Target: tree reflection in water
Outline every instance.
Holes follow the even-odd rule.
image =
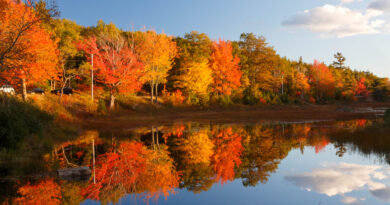
[[[216,183],[224,184],[237,179],[241,179],[243,186],[255,186],[261,183],[266,183],[271,175],[277,170],[280,163],[293,149],[300,149],[303,154],[306,148],[313,149],[315,153],[319,153],[330,144],[334,145],[337,156],[342,157],[346,152],[355,151],[365,155],[375,154],[385,161],[389,161],[390,147],[389,128],[382,127],[368,120],[358,120],[354,121],[310,124],[274,124],[266,123],[251,125],[219,125],[179,124],[169,127],[164,126],[133,130],[130,138],[118,136],[117,138],[101,136],[96,132],[86,132],[79,139],[54,146],[53,152],[45,157],[48,169],[87,165],[93,169],[91,140],[93,139],[96,151],[95,184],[92,175],[89,181],[85,182],[44,179],[18,186],[18,196],[11,200],[16,203],[22,203],[26,200],[43,201],[54,204],[79,203],[86,199],[98,200],[104,204],[112,202],[117,203],[124,197],[129,194],[144,201],[157,200],[162,196],[166,198],[180,189],[186,189],[195,193],[209,190]]]

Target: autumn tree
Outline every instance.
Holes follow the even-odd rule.
[[[58,15],[58,10],[52,5],[48,5],[43,1],[34,2],[29,0],[24,3],[20,1],[10,0],[0,0],[0,42],[1,40],[0,49],[0,70],[11,69],[17,68],[26,64],[27,64],[26,59],[30,55],[30,51],[28,49],[30,46],[31,33],[40,28],[40,24],[47,19]]]
[[[128,92],[132,93],[140,89],[143,83],[142,78],[144,70],[143,64],[139,62],[129,46],[126,43],[124,38],[119,33],[114,36],[110,36],[103,33],[97,38],[93,36],[87,39],[83,42],[79,44],[79,48],[87,54],[87,59],[89,59],[91,53],[95,55],[94,60],[98,69],[96,74],[97,76],[97,80],[105,85],[108,89],[110,93],[110,108],[113,109],[115,101],[115,96],[117,92]]]
[[[14,84],[20,84],[22,88],[22,93],[23,99],[27,99],[27,82],[42,82],[51,78],[56,75],[57,56],[57,52],[55,44],[48,33],[40,26],[41,18],[38,13],[35,13],[34,9],[30,7],[31,3],[25,4],[19,3],[12,1],[6,1],[2,0],[0,4],[4,8],[2,17],[0,17],[0,39],[2,43],[0,46],[0,68],[4,71],[2,74],[4,78]]]
[[[134,40],[136,43],[135,50],[140,60],[145,66],[145,79],[150,86],[151,96],[151,102],[157,102],[158,98],[158,85],[162,83],[166,83],[166,79],[168,75],[168,71],[172,68],[172,64],[174,59],[177,55],[178,51],[177,50],[176,44],[171,37],[163,33],[158,34],[154,31],[150,30],[143,32],[136,32],[134,36]],[[155,96],[155,100],[153,99]]]
[[[242,81],[244,88],[245,101],[248,103],[258,102],[260,93],[273,92],[276,84],[279,84],[276,82],[281,82],[281,78],[278,78],[275,74],[280,72],[278,65],[279,56],[277,55],[275,50],[267,43],[265,38],[261,36],[256,36],[252,33],[244,33],[240,35],[240,40],[238,43],[238,47],[237,52],[240,58],[240,66],[243,73]]]
[[[333,97],[334,94],[335,82],[334,78],[328,67],[324,64],[317,61],[315,61],[310,69],[310,81],[315,91],[316,97],[318,101],[321,101],[327,98]]]
[[[56,89],[56,81],[60,79],[61,86],[60,84],[61,92],[62,95],[64,87],[71,84],[71,80],[77,76],[82,75],[79,68],[82,61],[82,55],[77,48],[75,42],[80,41],[82,38],[81,33],[83,29],[82,27],[71,21],[66,19],[55,19],[46,24],[47,28],[52,34],[53,38],[59,39],[58,44],[60,72],[58,73],[58,77],[51,79],[51,89]]]
[[[211,58],[210,66],[212,70],[213,74],[213,81],[212,86],[217,95],[231,95],[232,90],[237,89],[241,84],[241,79],[242,73],[238,64],[240,60],[237,56],[233,56],[232,49],[232,45],[230,41],[219,40],[218,42],[213,42],[213,52]]]
[[[367,97],[368,96],[368,92],[367,88],[365,84],[366,79],[363,76],[358,82],[356,91],[356,95],[363,96]]]
[[[213,81],[212,75],[212,71],[209,66],[209,62],[206,60],[202,61],[204,62],[194,62],[186,64],[184,68],[182,69],[186,69],[186,74],[181,77],[182,83],[185,89],[190,94],[201,97],[202,99],[207,98],[209,87],[209,86]]]
[[[303,98],[304,98],[305,93],[308,93],[310,90],[310,85],[308,81],[308,78],[302,73],[300,72],[295,75],[295,79],[294,79],[296,83],[295,84],[296,89],[298,90],[297,95],[300,95],[302,99]]]
[[[191,33],[187,33],[183,38],[179,37],[175,38],[178,47],[180,48],[179,55],[175,60],[175,64],[170,72],[169,81],[170,79],[173,88],[182,90],[189,98],[194,103],[200,100],[207,101],[209,86],[212,82],[212,71],[209,65],[209,61],[212,50],[212,42],[206,34],[193,31]]]

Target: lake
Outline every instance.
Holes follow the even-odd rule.
[[[105,131],[87,130],[73,140],[58,144],[44,144],[51,150],[27,162],[9,163],[3,160],[0,164],[1,175],[0,186],[0,200],[4,203],[24,204],[27,200],[46,204],[209,204],[387,204],[390,200],[390,128],[383,126],[381,120],[360,119],[349,121],[285,122],[264,121],[254,124],[223,124],[175,123],[170,126],[157,126]],[[56,173],[58,169],[71,169],[77,167],[90,167],[91,174],[80,176],[58,177]]]

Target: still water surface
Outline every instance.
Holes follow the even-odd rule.
[[[37,173],[11,180],[2,180],[0,189],[8,191],[0,197],[4,201],[22,204],[30,200],[42,200],[47,204],[110,204],[114,203],[123,204],[311,204],[386,204],[390,202],[390,129],[382,126],[381,122],[363,119],[350,121],[306,123],[277,123],[265,122],[248,125],[226,125],[187,123],[177,123],[171,126],[158,126],[128,130],[118,133],[87,131],[76,140],[53,146],[52,152],[44,155],[41,160],[45,167]],[[62,179],[53,174],[58,168],[91,167],[92,175]],[[13,169],[2,163],[0,169],[13,173]],[[93,166],[93,146],[95,150],[95,166]]]

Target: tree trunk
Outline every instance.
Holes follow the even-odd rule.
[[[155,86],[155,102],[157,105],[158,101],[158,83],[156,83]]]
[[[67,81],[66,78],[62,86],[60,91],[60,95],[59,100],[61,104],[62,101],[63,91],[65,87]]]
[[[115,97],[113,91],[111,91],[110,94],[110,110],[113,110],[114,109],[115,101]]]
[[[25,102],[27,99],[27,95],[26,82],[25,78],[22,78],[22,97]]]
[[[151,93],[151,103],[153,104],[154,90],[154,83],[150,83]]]

